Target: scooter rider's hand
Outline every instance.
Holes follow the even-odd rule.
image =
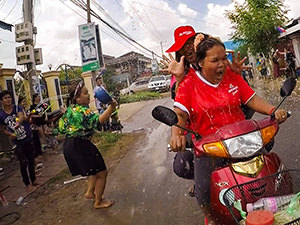
[[[181,151],[185,151],[186,145],[186,140],[184,135],[179,134],[175,134],[171,136],[170,145],[170,150],[176,152]]]
[[[109,103],[109,107],[110,105],[113,109],[114,110],[115,110],[118,104],[116,100],[115,99],[111,99],[113,100]]]
[[[287,116],[287,112],[283,109],[277,109],[275,112],[275,117],[279,124],[284,122],[285,120],[286,122]]]
[[[180,58],[180,62],[177,62],[172,55],[172,54],[169,53],[169,59],[167,56],[163,55],[163,60],[159,61],[167,68],[161,70],[162,72],[166,72],[175,76],[177,82],[179,83],[183,80],[184,76],[184,59],[185,57],[183,56]]]

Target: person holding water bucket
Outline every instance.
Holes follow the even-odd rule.
[[[102,123],[104,123],[111,115],[115,111],[117,103],[104,89],[100,88],[95,94],[95,98],[104,103],[109,105],[105,111],[101,115],[94,113],[89,109],[90,97],[88,90],[84,85],[83,81],[80,81],[71,85],[69,91],[69,97],[67,101],[68,108],[64,114],[59,120],[58,131],[67,135],[63,147],[64,156],[72,176],[80,175],[83,176],[88,176],[88,188],[84,195],[85,198],[94,200],[94,207],[95,209],[111,207],[114,203],[114,201],[102,198],[105,189],[108,172],[104,161],[99,151],[96,146],[92,144],[90,140],[92,135],[94,134],[94,129],[98,129]]]

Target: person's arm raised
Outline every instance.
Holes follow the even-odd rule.
[[[238,74],[241,74],[242,70],[246,68],[243,65],[245,61],[247,58],[248,57],[244,57],[241,61],[240,58],[240,52],[237,52],[237,57],[235,57],[235,52],[231,50],[230,50],[226,51],[226,52],[231,54],[232,56],[232,61],[231,63],[228,59],[230,69],[234,72]]]
[[[108,120],[111,115],[114,111],[115,109],[116,111],[117,102],[113,99],[112,101],[104,112],[100,115],[99,116],[99,121],[101,124]]]
[[[160,61],[162,64],[166,66],[166,68],[161,70],[163,72],[167,72],[174,75],[176,79],[176,80],[179,84],[183,79],[185,75],[184,72],[184,57],[183,55],[180,59],[180,62],[177,62],[174,58],[170,52],[169,54],[169,59],[167,56],[163,55],[163,60]]]

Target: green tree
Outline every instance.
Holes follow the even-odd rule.
[[[106,70],[103,75],[103,81],[106,86],[106,88],[109,92],[113,93],[115,91],[120,89],[119,84],[111,78],[114,76],[114,73],[112,69],[108,68],[106,68]]]
[[[234,30],[232,37],[233,41],[242,43],[243,49],[249,49],[252,54],[255,55],[259,53],[263,53],[267,57],[269,58],[272,49],[278,41],[279,32],[277,31],[276,26],[284,26],[288,20],[286,16],[287,10],[284,5],[282,0],[244,0],[246,1],[242,4],[235,3],[234,11],[228,11],[227,16],[230,20],[233,25],[232,27]]]
[[[81,79],[81,77],[82,69],[78,67],[68,67],[63,66],[65,67],[60,67],[60,71],[59,78],[61,83],[70,82],[72,80]]]

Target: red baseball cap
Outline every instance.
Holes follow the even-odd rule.
[[[186,42],[189,38],[194,36],[197,34],[191,26],[181,26],[175,29],[177,30],[174,31],[174,35],[175,43],[165,52],[175,52],[181,49]]]

